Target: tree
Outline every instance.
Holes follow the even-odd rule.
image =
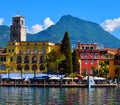
[[[68,73],[69,74],[73,72],[72,63],[72,56],[70,44],[70,39],[68,33],[69,32],[65,32],[62,42],[61,47],[61,52],[65,55],[66,59],[62,62],[62,66],[64,69],[64,73]]]
[[[109,69],[108,65],[103,62],[100,63],[99,71],[97,72],[99,72],[99,76],[106,77],[107,79],[107,75],[109,71]]]
[[[52,50],[49,54],[48,52],[47,62],[49,62],[49,67],[53,69],[55,69],[51,72],[56,72],[57,73],[59,65],[65,58],[65,57],[59,50],[58,52],[54,50]],[[50,67],[50,66],[51,66],[52,67]]]
[[[80,69],[79,70],[80,65],[79,62],[78,51],[76,50],[74,50],[72,54],[72,61],[73,69],[73,73],[78,73]]]
[[[94,76],[98,76],[98,69],[97,68],[93,66],[92,69],[92,75]]]

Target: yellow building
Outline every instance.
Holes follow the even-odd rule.
[[[6,53],[6,49],[2,48],[0,50],[0,74],[8,73],[7,72],[7,66],[6,65],[8,64],[7,61],[8,54]]]
[[[10,42],[8,42],[5,49],[1,49],[0,54],[0,73],[33,73],[33,72],[40,73],[42,71],[47,71],[46,63],[45,59],[48,53],[52,51],[53,49],[57,51],[60,49],[60,44],[55,43],[47,41],[39,42],[32,42],[26,41],[26,27],[24,25],[24,18],[20,16],[14,16],[12,22],[13,22],[10,28]]]
[[[21,72],[21,69],[23,73],[34,72],[32,71],[36,70],[36,72],[46,71],[46,64],[45,59],[48,53],[52,51],[53,49],[58,50],[59,50],[60,46],[61,45],[50,42],[10,42],[7,44],[6,51],[8,54],[7,61],[7,65],[8,65],[11,72]]]

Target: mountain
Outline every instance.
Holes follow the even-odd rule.
[[[36,34],[27,34],[27,41],[45,41],[60,42],[63,38],[65,32],[67,31],[69,34],[70,39],[72,46],[72,47],[76,47],[76,46],[79,40],[82,43],[97,43],[101,46],[104,47],[102,46],[109,48],[120,48],[120,39],[118,39],[114,36],[109,33],[102,28],[99,24],[92,22],[80,19],[76,17],[74,17],[70,15],[65,15],[61,17],[61,18],[56,24],[51,26],[47,29]],[[9,40],[9,36],[10,32],[9,27],[5,26],[0,26],[0,40],[1,44],[0,46],[5,47],[7,41],[8,42]]]
[[[9,27],[4,25],[0,25],[0,47],[4,47],[5,49],[6,43],[9,41],[10,37],[9,39],[10,35],[10,28]]]
[[[30,35],[27,36],[28,40],[34,40],[39,41],[48,40],[54,42],[60,42],[62,39],[64,35],[64,34],[66,30],[69,34],[72,45],[76,46],[78,41],[81,41],[83,43],[98,43],[98,44],[103,46],[104,44],[104,47],[113,48],[119,48],[120,46],[120,39],[117,39],[117,38],[106,31],[98,24],[93,22],[83,20],[76,17],[74,17],[70,15],[64,15],[66,16],[62,16],[60,20],[54,25],[53,25],[47,29],[43,31],[36,34]]]

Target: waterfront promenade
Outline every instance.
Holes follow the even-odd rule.
[[[61,87],[74,88],[87,88],[87,84],[60,84],[62,85],[58,84],[1,84],[1,86],[6,87],[53,87],[57,88]],[[101,87],[101,88],[104,87],[120,87],[120,84],[97,84],[90,86],[94,88]]]

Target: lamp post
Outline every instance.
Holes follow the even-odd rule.
[[[21,66],[21,80],[22,78],[23,71],[22,70],[23,66]]]
[[[10,79],[10,67],[9,65],[8,72],[8,79]]]
[[[36,76],[36,68],[32,69],[34,70],[34,80]]]
[[[62,78],[63,74],[63,70],[65,69],[61,68],[60,67],[60,72],[61,76],[60,81],[60,87],[62,87],[62,80],[63,76]]]

